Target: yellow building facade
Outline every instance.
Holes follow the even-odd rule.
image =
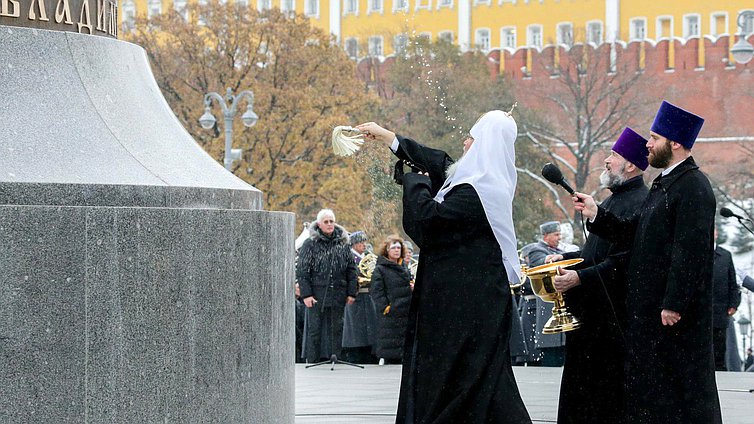
[[[235,0],[261,10],[274,7],[308,16],[315,25],[333,34],[346,51],[353,57],[389,55],[401,50],[410,36],[425,36],[433,40],[443,38],[460,46],[462,50],[479,49],[486,51],[494,49],[542,48],[554,44],[592,43],[597,45],[605,42],[643,40],[654,42],[665,39],[715,38],[740,32],[736,20],[740,11],[754,10],[752,0],[457,0]],[[173,8],[183,11],[198,0],[121,0],[121,19],[127,24],[137,15],[152,16]],[[744,24],[746,33],[754,32],[754,22],[749,21]]]

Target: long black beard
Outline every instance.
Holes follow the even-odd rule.
[[[655,149],[655,153],[649,155],[649,164],[653,167],[659,169],[664,169],[668,167],[672,159],[672,151],[668,143],[664,148],[659,149]]]

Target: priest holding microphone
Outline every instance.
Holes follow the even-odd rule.
[[[625,423],[696,423],[713,424],[722,422],[715,378],[712,344],[712,270],[714,257],[713,240],[715,200],[710,183],[694,161],[691,150],[704,122],[702,118],[664,101],[655,117],[647,144],[649,165],[663,171],[652,183],[650,191],[637,216],[628,219],[620,218],[597,205],[591,196],[581,193],[574,193],[574,205],[589,221],[588,230],[614,243],[632,249],[626,278],[626,407]]]

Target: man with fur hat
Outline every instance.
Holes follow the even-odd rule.
[[[571,269],[562,269],[560,276],[554,277],[554,287],[563,293],[569,310],[581,320],[581,327],[569,333],[559,399],[558,423],[600,424],[621,422],[623,416],[624,390],[624,355],[623,329],[625,325],[625,272],[628,260],[627,251],[622,251],[604,238],[590,233],[581,251],[548,257],[548,261],[557,261],[565,259],[584,258],[584,262]],[[611,152],[604,161],[605,169],[600,176],[600,184],[613,193],[600,204],[604,209],[622,218],[631,218],[639,211],[649,191],[643,181],[643,172],[648,166],[646,140],[630,128],[626,128],[614,144]]]
[[[354,303],[346,305],[344,313],[343,346],[343,353],[346,361],[356,363],[375,363],[377,359],[373,354],[377,329],[377,318],[375,305],[370,295],[371,281],[365,278],[365,281],[359,281],[358,294]],[[357,267],[367,252],[366,243],[368,239],[364,231],[357,231],[350,234],[351,254]]]
[[[630,219],[623,219],[597,206],[591,196],[579,192],[574,195],[575,208],[591,221],[588,225],[590,231],[616,243],[632,247],[627,275],[626,376],[626,408],[625,421],[629,423],[696,423],[713,424],[722,422],[715,378],[712,344],[712,274],[714,257],[713,238],[715,210],[715,199],[709,180],[699,169],[691,155],[691,150],[703,123],[702,118],[664,101],[654,120],[647,145],[650,165],[663,171],[654,181],[637,217]]]
[[[528,280],[522,288],[522,322],[526,333],[528,346],[531,350],[528,354],[543,366],[562,366],[564,361],[566,336],[564,333],[548,334],[543,334],[544,326],[552,316],[552,304],[543,301],[534,294]],[[548,255],[563,254],[559,247],[561,238],[560,224],[557,220],[540,224],[540,231],[543,238],[538,242],[529,244],[521,250],[528,267],[532,268],[544,264]],[[533,325],[534,330],[533,335],[531,329]]]
[[[318,213],[316,222],[310,226],[310,237],[304,242],[299,251],[296,274],[300,289],[300,296],[306,307],[306,330],[302,348],[308,364],[335,356],[340,357],[342,346],[344,309],[345,305],[354,303],[357,293],[357,269],[351,254],[347,231],[335,222],[334,212],[329,209],[323,209]]]

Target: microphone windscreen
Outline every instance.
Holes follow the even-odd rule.
[[[727,218],[735,216],[734,215],[734,214],[729,208],[725,207],[724,207],[720,209],[720,215]]]
[[[560,184],[563,179],[562,171],[555,165],[551,163],[546,163],[541,172],[542,175],[545,179],[554,184]]]

